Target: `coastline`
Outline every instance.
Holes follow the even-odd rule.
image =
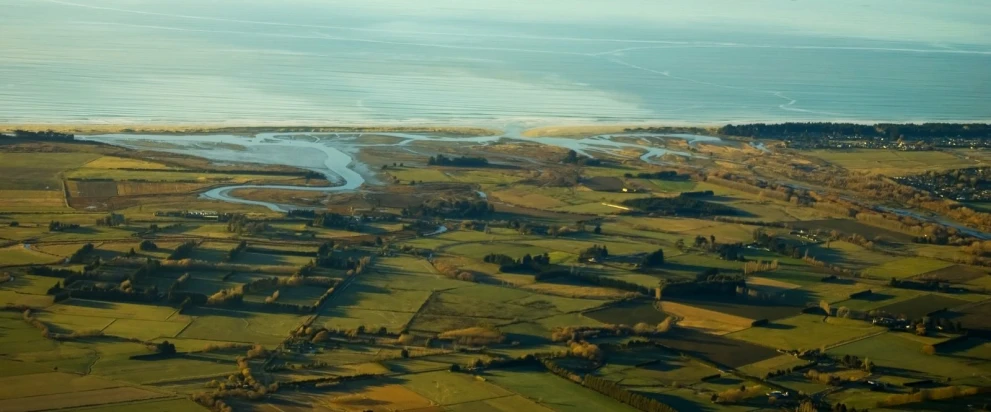
[[[977,121],[936,121],[876,122],[833,120],[829,121],[761,121],[725,122],[702,124],[682,124],[675,122],[639,122],[571,124],[507,124],[501,127],[489,124],[484,126],[384,124],[366,125],[254,125],[248,124],[242,125],[195,123],[132,123],[110,124],[76,123],[0,123],[0,133],[10,133],[16,130],[22,130],[34,132],[50,131],[83,135],[116,134],[196,135],[221,134],[252,136],[262,133],[425,133],[444,135],[452,137],[476,137],[510,135],[529,138],[550,137],[562,137],[579,138],[601,135],[625,133],[632,131],[648,131],[658,133],[677,133],[719,135],[718,129],[729,124],[736,125],[798,123],[849,124],[869,125],[880,124],[923,124],[928,123],[951,124],[988,124],[991,120]]]
[[[501,130],[479,127],[439,126],[394,126],[380,125],[358,126],[241,126],[198,124],[44,124],[32,123],[34,124],[0,124],[0,132],[9,133],[15,130],[23,130],[36,132],[49,131],[87,135],[100,134],[139,134],[182,135],[227,134],[252,136],[261,133],[366,133],[389,132],[424,133],[436,133],[460,136],[488,136],[502,134]]]

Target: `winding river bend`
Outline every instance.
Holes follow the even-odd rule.
[[[262,133],[252,137],[219,134],[211,135],[171,135],[109,134],[76,137],[81,140],[98,142],[132,149],[161,151],[200,157],[217,162],[243,162],[291,166],[319,172],[335,185],[331,186],[307,186],[240,184],[213,188],[201,194],[203,198],[239,204],[262,206],[274,211],[286,211],[294,207],[288,205],[245,199],[234,196],[232,192],[239,189],[272,189],[327,193],[357,190],[366,182],[363,173],[370,174],[368,167],[355,159],[357,153],[364,147],[403,147],[418,141],[428,141],[480,145],[487,145],[503,140],[525,141],[573,150],[580,154],[592,157],[602,153],[615,153],[622,150],[637,150],[645,152],[640,158],[647,163],[666,155],[692,156],[691,153],[667,149],[646,144],[618,141],[619,137],[646,140],[682,139],[693,145],[700,142],[718,143],[722,140],[716,137],[684,134],[612,134],[578,138],[552,137],[524,137],[518,132],[508,132],[502,135],[463,137],[437,136],[426,134],[394,133],[364,133],[371,135],[392,137],[396,143],[368,143],[359,141],[363,133]]]

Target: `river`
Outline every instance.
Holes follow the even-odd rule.
[[[723,141],[717,137],[683,134],[666,135],[645,133],[611,134],[579,138],[551,137],[524,137],[517,128],[503,134],[490,136],[457,137],[404,133],[373,133],[398,139],[397,143],[363,143],[359,138],[361,133],[262,133],[252,137],[220,134],[206,135],[173,135],[113,134],[78,136],[79,140],[98,142],[138,150],[154,150],[200,157],[217,162],[241,162],[291,166],[322,173],[334,186],[255,185],[251,184],[221,186],[204,192],[201,197],[208,199],[248,205],[262,206],[274,211],[287,211],[294,206],[240,198],[231,193],[239,189],[273,189],[328,193],[356,190],[367,182],[362,173],[370,174],[368,166],[356,160],[356,154],[364,147],[403,147],[418,141],[429,141],[481,145],[491,144],[502,140],[532,142],[572,150],[583,155],[593,157],[601,153],[611,154],[621,150],[639,150],[645,153],[639,158],[648,163],[666,155],[673,155],[691,157],[692,153],[667,149],[646,144],[616,141],[620,138],[636,138],[640,140],[676,139],[685,140],[691,145],[701,142],[718,143]]]

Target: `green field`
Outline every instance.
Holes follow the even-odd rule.
[[[884,332],[886,328],[876,327],[867,322],[831,317],[825,318],[820,315],[801,315],[772,322],[768,326],[755,327],[726,335],[726,337],[745,341],[778,349],[793,350],[812,349],[833,345],[878,333]]]
[[[47,264],[59,262],[61,258],[57,256],[48,255],[19,245],[5,248],[0,248],[0,266],[13,266],[37,264]]]
[[[643,162],[643,148],[591,151],[603,163],[567,158],[567,149],[509,138],[488,144],[449,144],[435,140],[384,136],[382,128],[275,129],[279,139],[403,144],[403,151],[387,145],[348,150],[368,184],[357,189],[313,196],[287,190],[244,188],[231,195],[307,208],[290,214],[261,206],[209,200],[198,195],[208,187],[245,182],[305,184],[300,165],[263,165],[180,154],[183,146],[149,142],[146,151],[110,145],[0,137],[0,173],[9,178],[0,184],[0,327],[0,410],[150,411],[211,409],[195,403],[223,383],[231,390],[223,400],[235,410],[416,411],[420,412],[625,411],[633,408],[530,363],[494,363],[536,355],[572,373],[606,379],[678,410],[729,411],[794,408],[769,404],[765,395],[775,385],[810,394],[832,390],[796,372],[758,382],[770,373],[808,363],[782,350],[826,348],[830,356],[854,355],[876,363],[872,378],[899,385],[925,378],[944,384],[990,386],[991,343],[973,336],[943,345],[931,356],[922,348],[957,338],[953,331],[933,328],[924,336],[877,327],[867,321],[800,313],[826,300],[834,309],[881,310],[918,319],[940,310],[980,332],[989,279],[982,258],[961,247],[977,239],[955,230],[944,245],[913,243],[920,230],[945,233],[933,226],[943,217],[984,231],[985,216],[939,216],[921,229],[903,217],[885,214],[912,227],[889,229],[850,217],[860,213],[884,213],[880,206],[938,214],[936,201],[886,179],[872,179],[834,167],[893,176],[972,163],[973,151],[805,151],[772,143],[761,153],[745,142],[729,139],[718,145],[656,136],[613,136],[614,141],[702,154],[663,157],[664,164]],[[734,208],[740,215],[690,217],[635,213],[616,206],[631,199],[710,190],[699,199]],[[883,395],[852,385],[826,395],[825,400],[872,408]],[[490,254],[548,256],[549,262],[502,274],[499,264],[483,262]],[[419,166],[440,153],[451,156],[480,156],[492,161],[489,168]],[[943,281],[969,290],[930,292],[889,286],[890,278]],[[678,325],[662,333],[607,331],[609,325],[657,324],[673,317]],[[713,395],[754,387],[753,397],[734,405],[713,403]],[[164,261],[183,242],[197,242],[187,261]],[[645,172],[676,172],[686,180],[670,181],[630,177]],[[746,261],[777,262],[776,268],[742,275]],[[61,263],[88,242],[96,249],[72,265]],[[605,246],[610,254],[591,260],[578,258],[592,246]],[[665,262],[643,268],[644,255],[662,249]],[[649,291],[668,282],[685,282],[684,287],[665,288],[660,302]],[[177,213],[184,211],[219,211],[216,221]],[[573,328],[583,343],[561,341],[561,328]],[[251,138],[263,129],[231,128],[223,132]],[[321,213],[335,213],[335,228],[325,228],[318,220]],[[403,132],[448,135],[451,130],[430,127]],[[425,237],[416,233],[443,224],[449,231]],[[564,128],[570,136],[595,136],[591,129]],[[711,135],[712,129],[657,129]],[[243,240],[250,247],[229,259],[229,252]],[[80,227],[49,232],[54,221]],[[140,251],[143,240],[154,241],[157,250]],[[836,368],[830,372],[864,376],[864,372]],[[325,380],[316,386],[292,384],[306,379]],[[321,259],[317,251],[354,260]],[[245,379],[249,376],[266,386],[262,391]],[[878,187],[895,196],[881,201]],[[623,127],[595,127],[609,134]]]
[[[301,315],[269,313],[254,313],[217,309],[198,308],[184,312],[185,315],[194,317],[193,322],[177,336],[183,338],[248,343],[259,343],[269,345],[278,344],[291,331],[301,325],[305,317]]]
[[[829,353],[841,356],[845,354],[867,357],[880,366],[895,369],[890,374],[896,376],[907,375],[917,380],[937,376],[952,378],[955,383],[962,384],[966,382],[977,385],[987,385],[991,383],[986,376],[986,370],[991,364],[991,359],[985,351],[984,358],[971,358],[963,354],[955,355],[927,355],[922,352],[922,344],[912,340],[903,338],[896,333],[887,333],[830,349]],[[922,374],[917,378],[913,377]]]
[[[546,372],[524,369],[495,370],[486,374],[486,379],[495,384],[517,393],[539,404],[554,410],[579,412],[584,411],[636,411],[633,408],[593,391],[586,389],[575,383]]]
[[[6,176],[0,186],[0,190],[47,190],[56,191],[61,190],[59,175],[64,171],[82,166],[86,163],[101,156],[89,153],[6,153],[0,152],[0,175]]]
[[[907,278],[942,269],[951,266],[952,263],[933,259],[912,257],[892,261],[866,269],[865,272],[869,275],[886,279],[891,278]]]
[[[477,380],[468,375],[451,373],[446,371],[410,375],[402,385],[440,405],[458,404],[506,396],[512,393],[490,383]]]

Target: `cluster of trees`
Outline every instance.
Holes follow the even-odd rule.
[[[234,247],[229,250],[225,259],[225,260],[229,262],[235,260],[237,256],[247,248],[247,241],[242,240]]]
[[[603,245],[601,246],[597,245],[593,245],[593,246],[580,252],[579,256],[579,260],[584,261],[588,261],[593,260],[601,261],[609,257],[607,246]]]
[[[357,259],[353,256],[340,256],[331,251],[330,253],[320,255],[315,259],[314,264],[320,267],[351,271],[358,271],[360,267],[367,265],[370,260],[370,257],[364,256]]]
[[[95,221],[96,226],[101,226],[114,227],[122,225],[126,222],[125,216],[121,214],[109,213],[109,214]]]
[[[75,264],[82,263],[85,258],[95,249],[94,245],[91,243],[86,243],[78,249],[68,258],[68,262]]]
[[[197,242],[193,241],[186,241],[175,248],[173,252],[165,259],[170,260],[175,260],[188,259],[194,249],[197,245]]]
[[[699,217],[721,215],[734,215],[739,214],[737,210],[729,206],[700,200],[690,197],[656,197],[629,199],[622,202],[622,205],[645,212],[653,214],[685,216],[694,216]]]
[[[913,393],[903,394],[893,394],[878,402],[878,407],[891,407],[920,402],[944,400],[981,394],[991,392],[991,388],[985,387],[970,387],[948,386],[939,388],[923,389]]]
[[[942,282],[938,280],[926,280],[898,279],[893,277],[889,282],[889,286],[906,289],[929,291],[941,291],[948,292],[953,290],[952,286],[950,284]]]
[[[587,374],[582,381],[582,385],[642,411],[649,412],[674,412],[675,409],[654,399],[639,394],[631,391],[613,382],[606,379]]]
[[[881,123],[870,125],[847,123],[814,122],[790,122],[777,124],[766,124],[762,123],[739,125],[727,125],[719,129],[720,134],[761,138],[798,140],[828,137],[841,137],[849,139],[865,139],[886,138],[894,140],[899,138],[912,139],[921,139],[950,137],[975,139],[991,137],[991,124],[972,123],[968,124],[948,123],[899,124]]]
[[[482,218],[496,211],[493,205],[484,200],[457,200],[451,201],[440,199],[442,200],[425,202],[417,206],[411,206],[402,209],[401,214],[404,217],[413,217],[417,218],[434,217],[463,218]]]
[[[661,171],[657,172],[643,172],[635,174],[625,172],[624,177],[629,178],[649,179],[664,180],[689,180],[691,176],[687,174],[680,174],[676,171]]]
[[[764,392],[764,388],[760,386],[754,386],[748,387],[742,384],[741,387],[737,389],[728,389],[712,395],[712,401],[721,404],[733,404],[741,402],[746,399],[762,395]]]
[[[528,253],[519,259],[515,259],[507,255],[501,254],[491,254],[487,255],[483,258],[483,262],[497,264],[500,266],[499,270],[503,272],[512,273],[538,273],[544,271],[550,264],[550,258],[548,252],[541,255],[532,256]]]
[[[270,230],[271,228],[269,224],[263,221],[253,221],[243,214],[233,214],[227,221],[227,231],[231,233],[255,235],[263,233]]]
[[[489,165],[489,161],[483,157],[471,157],[463,156],[455,158],[451,158],[440,154],[436,156],[431,156],[428,160],[427,165],[448,166],[471,167],[483,167]]]
[[[430,262],[438,272],[447,277],[454,279],[471,282],[475,282],[477,280],[475,275],[472,271],[463,270],[458,266],[447,260],[435,259]]]
[[[174,295],[192,276],[188,273],[184,273],[171,284],[167,292],[167,296],[169,301],[174,301]]]
[[[161,355],[168,356],[173,355],[177,353],[176,346],[172,343],[166,340],[159,343],[153,344],[155,352]]]
[[[659,335],[669,332],[675,326],[676,322],[675,318],[669,317],[656,325],[648,324],[644,322],[640,322],[632,326],[626,325],[587,326],[571,327],[560,327],[554,328],[551,332],[551,340],[555,342],[561,342],[584,341],[589,339],[607,336],[642,336],[647,337]]]
[[[78,224],[68,223],[64,223],[57,221],[51,221],[48,227],[48,232],[60,232],[77,229],[81,226]]]
[[[657,249],[657,250],[646,255],[642,258],[638,265],[641,268],[650,268],[660,266],[664,264],[665,262],[664,252],[663,249]]]
[[[310,220],[307,224],[308,226],[330,228],[348,230],[353,230],[360,226],[360,221],[353,217],[331,212],[317,212],[310,210],[290,210],[286,215],[291,218],[301,218]]]
[[[237,305],[242,303],[245,290],[245,285],[240,285],[226,289],[220,290],[207,298],[206,304],[216,306],[220,306]]]
[[[570,341],[569,344],[568,355],[574,357],[590,360],[596,362],[601,362],[604,357],[604,352],[599,346],[586,341],[579,341]]]
[[[767,233],[764,229],[759,227],[753,231],[753,243],[757,246],[767,249],[778,254],[798,258],[804,256],[807,251],[802,245],[792,241],[783,239],[771,234]]]
[[[711,268],[699,274],[692,280],[663,280],[660,284],[661,292],[663,296],[719,295],[726,296],[734,296],[738,293],[739,287],[746,291],[747,286],[743,275],[731,274],[721,274],[718,269]]]
[[[157,250],[157,243],[156,245],[153,241],[145,239],[147,240],[142,240],[139,244],[139,249],[143,251],[153,251]]]
[[[273,383],[266,386],[261,383],[253,376],[253,372],[247,357],[239,356],[236,360],[238,373],[229,375],[226,381],[214,380],[208,383],[208,387],[215,388],[214,392],[205,392],[194,394],[192,398],[197,403],[218,412],[231,412],[234,410],[222,399],[233,398],[239,398],[251,401],[257,401],[262,399],[269,393],[273,393],[279,391],[279,383]]]
[[[743,269],[744,274],[752,274],[777,270],[779,267],[779,263],[777,259],[767,262],[759,260],[757,261],[749,261],[744,264]]]
[[[58,141],[60,142],[73,141],[75,137],[74,134],[64,133],[53,131],[52,130],[42,131],[15,130],[12,136],[4,134],[1,136],[23,139],[47,141]]]
[[[603,163],[601,160],[592,158],[588,156],[580,155],[574,150],[569,150],[565,157],[562,159],[562,163],[569,164],[573,164],[583,166],[599,166]]]

